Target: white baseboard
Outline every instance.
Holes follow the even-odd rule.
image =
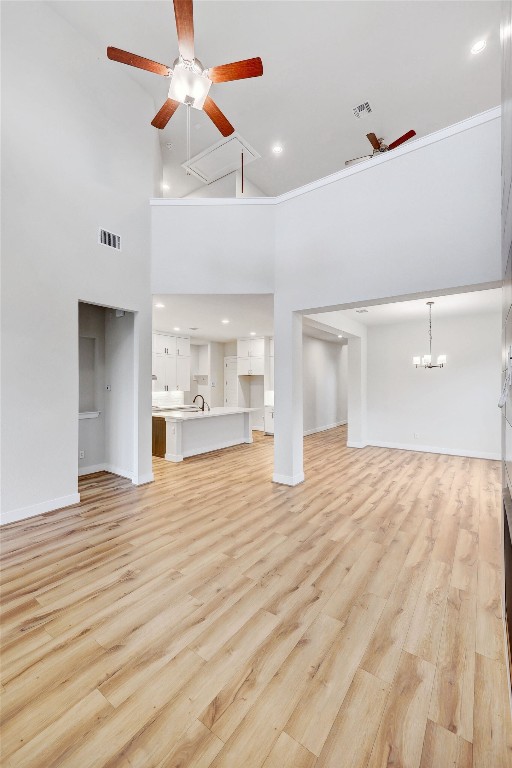
[[[78,472],[78,476],[82,476],[91,474],[103,471],[108,471],[107,468],[108,464],[102,463],[101,464],[86,466],[88,467],[79,467]]]
[[[120,476],[131,480],[136,484],[141,484],[152,481],[153,477],[151,472],[151,479],[145,480],[141,482],[135,482],[134,479],[133,473],[123,469],[107,463],[103,463],[101,464],[93,465],[86,467],[82,467],[78,469],[78,477],[99,472],[106,472]]]
[[[346,420],[324,426],[304,431],[304,436],[305,436],[330,430],[343,425],[347,424]]]
[[[152,472],[150,472],[145,474],[138,477],[132,479],[132,484],[139,486],[143,485],[148,484],[154,481],[154,476]]]
[[[502,455],[498,452],[487,452],[471,451],[464,449],[452,449],[434,446],[411,444],[393,443],[381,441],[368,440],[367,445],[378,447],[419,452],[458,456],[472,458],[477,458],[491,460],[500,460]]]
[[[105,467],[105,471],[125,478],[133,481],[133,473],[129,471],[112,465],[106,464]]]
[[[367,447],[368,443],[364,442],[352,441],[347,441],[347,447],[352,448],[363,448]]]
[[[303,471],[294,476],[287,476],[279,474],[274,473],[272,480],[274,483],[287,485],[290,486],[294,486],[299,484],[303,482],[305,478]]]
[[[80,503],[80,493],[74,493],[69,495],[45,501],[26,507],[8,511],[2,514],[0,518],[0,523],[2,525],[15,522],[36,516],[41,514]]]
[[[166,461],[171,461],[169,462],[177,463],[183,461],[183,455],[179,454],[165,453],[164,457]]]

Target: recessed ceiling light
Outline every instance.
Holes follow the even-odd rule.
[[[229,319],[223,319],[221,320],[222,324],[228,324],[230,322]]]
[[[170,188],[168,184],[164,183],[162,183],[162,188],[164,191],[168,191]]]
[[[252,336],[254,336],[257,334],[254,332],[250,332],[251,337]]]
[[[165,305],[161,303],[156,303],[155,306],[155,308],[165,308]]]
[[[344,338],[343,337],[343,335],[339,334],[338,337],[340,339]]]
[[[277,155],[280,155],[283,151],[283,147],[280,145],[274,145],[272,149],[272,152]]]
[[[174,327],[173,330],[176,331],[180,331],[180,327]]]
[[[482,40],[478,41],[473,45],[471,49],[471,53],[475,55],[480,53],[485,49],[486,45],[486,40]]]

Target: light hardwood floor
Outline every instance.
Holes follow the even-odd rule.
[[[373,448],[347,450],[344,427],[305,438],[306,483],[291,489],[271,483],[273,439],[260,436],[254,444],[188,460],[177,466],[155,459],[155,483],[136,489],[128,481],[102,473],[80,480],[81,504],[2,529],[2,765],[12,768],[193,768],[508,768],[512,763],[512,734],[504,661],[500,596],[499,469],[498,462]]]

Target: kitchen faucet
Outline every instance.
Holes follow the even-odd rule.
[[[205,405],[209,412],[210,411],[210,407],[206,401],[205,401],[203,396],[200,394],[198,394],[194,397],[193,402],[194,404],[196,400],[199,396],[201,398],[202,402],[202,403],[201,409],[204,413],[205,407]]]

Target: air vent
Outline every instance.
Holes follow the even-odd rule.
[[[353,113],[356,118],[361,118],[368,114],[372,112],[369,102],[365,102],[353,108]]]
[[[368,310],[363,308],[364,309],[356,309],[356,313],[368,313]]]
[[[121,251],[121,238],[120,236],[100,228],[99,233],[99,238],[98,243]]]
[[[196,331],[200,329],[197,327],[190,327],[189,330],[194,331]]]

